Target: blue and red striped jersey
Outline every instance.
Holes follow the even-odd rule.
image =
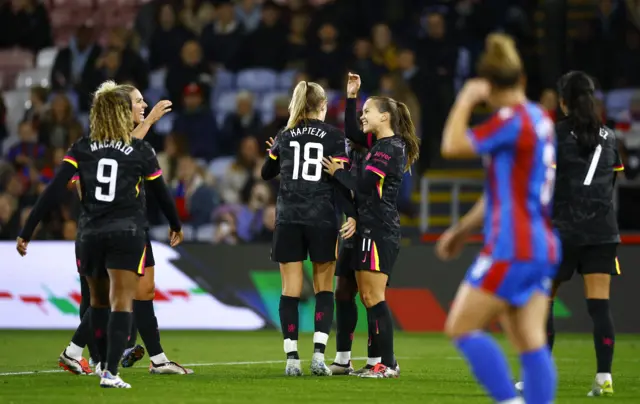
[[[483,155],[486,171],[485,197],[486,207],[484,224],[485,246],[483,253],[497,260],[539,261],[557,263],[559,258],[559,240],[553,229],[551,221],[551,211],[555,176],[554,170],[556,142],[553,122],[540,107],[531,102],[514,107],[505,107],[496,112],[489,120],[469,130],[469,135],[478,154]]]

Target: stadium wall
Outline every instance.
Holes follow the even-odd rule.
[[[281,284],[277,265],[269,260],[270,248],[264,245],[214,246],[203,244],[186,244],[174,250],[162,243],[153,243],[156,262],[156,309],[162,329],[253,330],[278,327],[278,306]],[[74,242],[32,242],[27,257],[19,258],[13,242],[0,242],[0,329],[73,329],[78,324],[79,281],[75,267]],[[451,302],[461,278],[479,250],[479,246],[470,245],[458,260],[445,264],[435,257],[432,244],[404,247],[401,251],[388,291],[388,301],[398,329],[406,331],[441,331]],[[640,245],[623,245],[618,250],[623,275],[615,278],[612,285],[612,307],[616,328],[619,332],[640,333],[640,324],[637,320],[637,291],[640,284],[640,273],[629,267],[640,260]],[[563,287],[555,306],[557,330],[563,332],[591,332],[591,323],[586,309],[580,277],[576,277]],[[310,263],[305,262],[307,276],[301,308],[301,331],[313,331],[313,316],[314,304]],[[366,331],[365,321],[359,321],[358,331]],[[366,318],[363,306],[359,306],[361,320]]]

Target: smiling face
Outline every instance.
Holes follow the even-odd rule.
[[[368,98],[363,107],[363,110],[361,118],[363,132],[368,133],[377,133],[379,129],[389,118],[389,114],[385,112],[386,113],[381,113],[378,108],[376,101]]]
[[[147,106],[148,106],[144,100],[142,95],[139,90],[136,89],[130,93],[132,104],[132,109],[133,117],[135,124],[139,124],[144,121],[144,113]]]

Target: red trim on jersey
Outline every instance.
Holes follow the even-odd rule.
[[[500,225],[500,204],[499,195],[497,189],[497,182],[495,165],[493,159],[492,159],[487,170],[488,186],[488,190],[491,200],[491,212],[485,212],[485,215],[490,214],[491,216],[491,233],[487,235],[486,243],[482,251],[483,254],[490,255],[492,254],[494,246],[497,241]],[[484,202],[488,204],[488,201]]]
[[[373,135],[372,133],[368,133],[367,136],[367,147],[370,148],[372,147],[373,141]]]
[[[531,118],[525,108],[520,107],[518,112],[521,118],[522,128],[515,145],[515,151],[511,176],[512,206],[513,241],[514,243],[514,258],[518,260],[530,260],[533,258],[532,233],[532,222],[531,213],[528,208],[528,196],[530,192],[530,186],[533,170],[537,138]]]
[[[500,118],[499,113],[495,113],[486,121],[476,126],[471,129],[474,135],[475,139],[478,143],[485,140],[489,138],[493,135],[503,126],[511,120],[511,118],[505,119]]]
[[[491,266],[486,273],[483,280],[481,284],[481,288],[485,290],[490,292],[495,293],[501,285],[508,271],[510,263],[506,261],[494,261]]]

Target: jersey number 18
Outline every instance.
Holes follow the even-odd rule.
[[[96,177],[99,184],[96,186],[95,195],[96,200],[106,202],[111,202],[115,199],[118,164],[116,160],[108,158],[101,158],[98,162]]]
[[[304,159],[301,176],[303,180],[316,182],[320,180],[322,173],[323,145],[320,143],[310,142],[305,144],[303,153]],[[288,144],[294,149],[294,164],[292,178],[293,180],[297,180],[299,176],[300,164],[300,143],[296,141],[292,141]],[[315,157],[312,157],[312,152],[315,148]]]

